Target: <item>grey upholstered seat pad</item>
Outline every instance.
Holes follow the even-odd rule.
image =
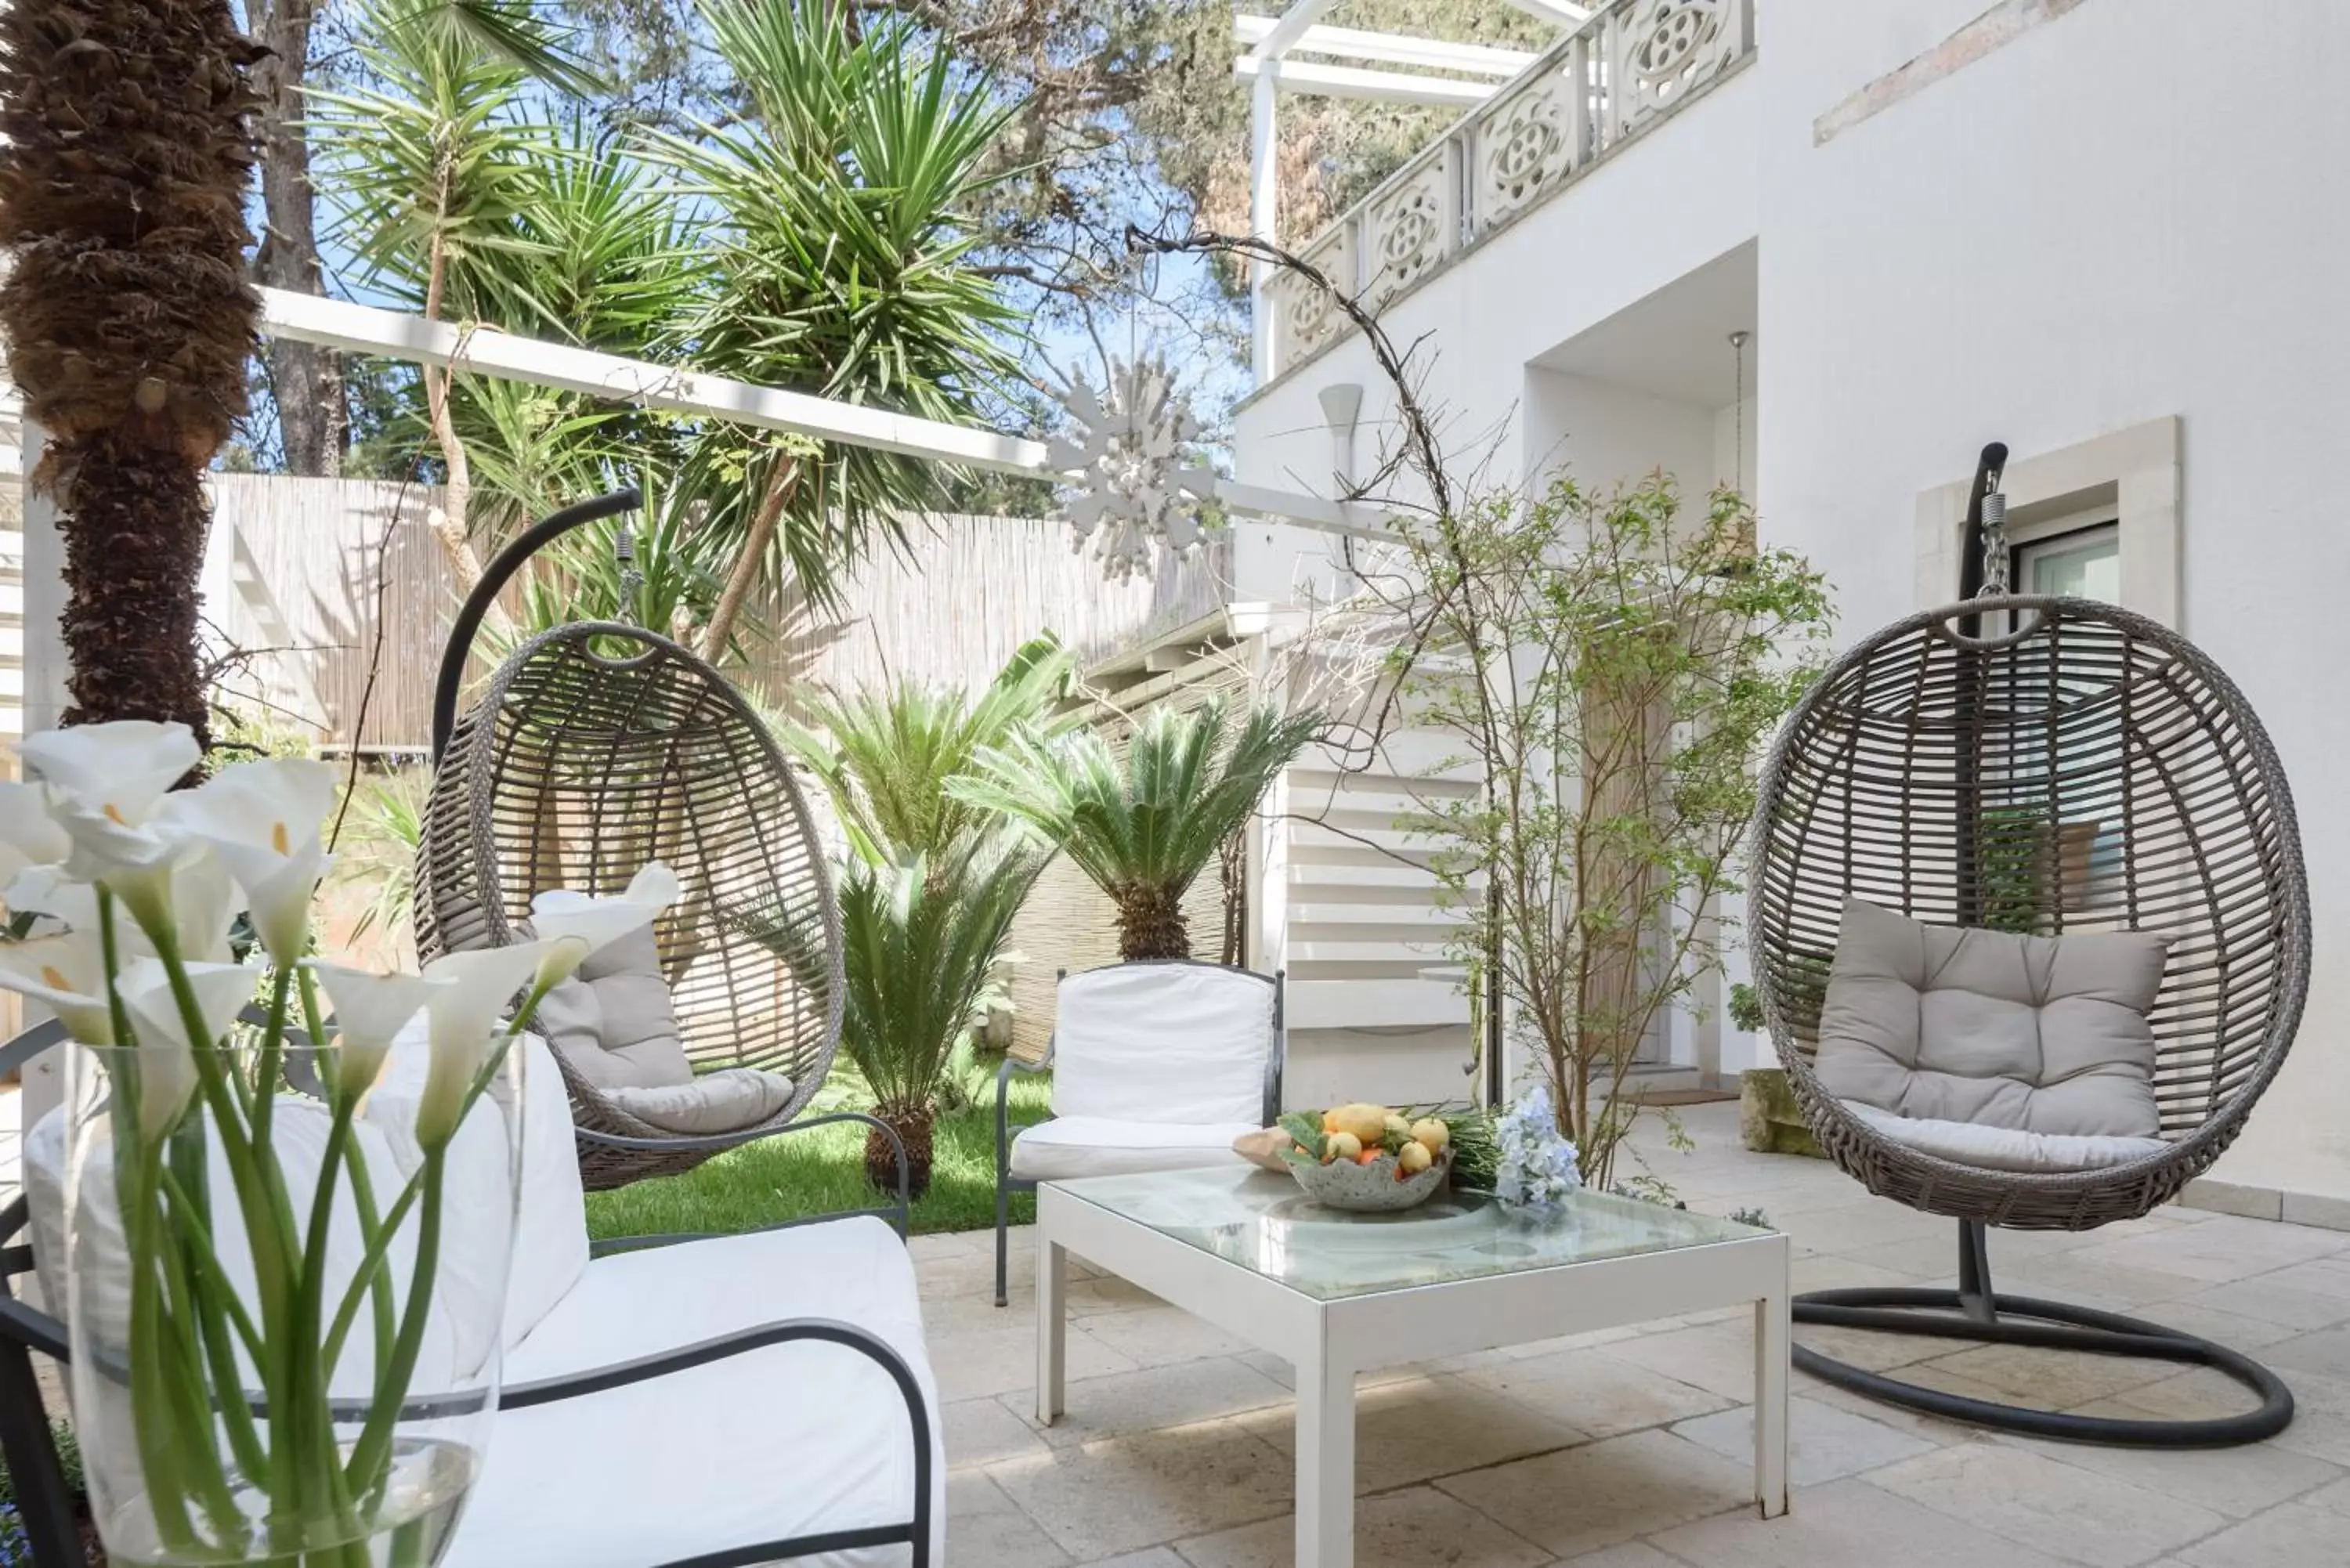
[[[581,1077],[598,1087],[685,1085],[694,1079],[650,922],[590,955],[576,974],[549,990],[536,1009],[536,1027]]]
[[[2156,1044],[2147,1017],[2160,983],[2167,945],[2160,936],[2130,932],[2040,937],[1925,924],[1855,898],[1847,902],[1821,1018],[1816,1070],[1823,1086],[1835,1096],[1907,1116],[2073,1137],[2152,1137],[2160,1132],[2152,1084]]]

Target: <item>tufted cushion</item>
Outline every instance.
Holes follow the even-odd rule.
[[[606,1092],[613,1106],[664,1131],[687,1137],[723,1135],[754,1127],[780,1113],[792,1098],[795,1085],[787,1076],[754,1069],[730,1068],[705,1075],[683,1085],[615,1087]]]
[[[682,1085],[693,1078],[650,922],[590,955],[575,975],[549,990],[535,1012],[534,1026],[582,1077],[598,1087]]]
[[[1824,1087],[1836,1097],[1908,1117],[2060,1136],[2152,1138],[2160,1131],[2152,1085],[2156,1044],[2147,1017],[2161,980],[2168,942],[2158,935],[2126,932],[2043,937],[1928,925],[1854,898],[1847,901],[1821,1018],[1815,1070]]]

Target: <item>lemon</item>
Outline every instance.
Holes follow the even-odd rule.
[[[1427,1117],[1414,1124],[1409,1129],[1409,1135],[1432,1156],[1442,1152],[1449,1145],[1450,1132],[1448,1124],[1437,1117]]]
[[[1325,1142],[1326,1162],[1342,1159],[1353,1161],[1359,1158],[1363,1147],[1359,1138],[1350,1132],[1339,1131],[1329,1134]]]
[[[1406,1143],[1398,1157],[1400,1173],[1407,1176],[1419,1174],[1430,1168],[1433,1162],[1433,1155],[1424,1143],[1415,1141]]]

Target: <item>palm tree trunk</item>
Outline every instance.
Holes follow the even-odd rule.
[[[915,1110],[877,1106],[871,1114],[896,1132],[906,1154],[909,1200],[920,1200],[929,1192],[933,1172],[935,1115],[927,1107]],[[870,1128],[867,1136],[863,1162],[868,1183],[883,1194],[895,1196],[898,1179],[897,1148],[879,1128]]]
[[[315,221],[315,201],[302,93],[316,0],[244,0],[248,28],[271,53],[255,70],[255,87],[263,98],[260,131],[264,233],[252,262],[255,283],[313,295],[324,293]],[[349,421],[339,356],[329,348],[277,338],[265,346],[270,388],[278,418],[286,469],[296,475],[338,475]]]
[[[1163,885],[1143,884],[1124,887],[1112,891],[1119,935],[1121,958],[1127,961],[1188,958],[1192,956],[1187,919],[1182,909],[1180,896]]]
[[[16,0],[0,13],[0,132],[11,146],[0,167],[0,243],[16,254],[0,297],[13,374],[49,445],[33,481],[58,498],[69,590],[62,628],[73,665],[68,723],[132,718],[178,720],[206,734],[205,693],[197,639],[200,572],[209,517],[201,475],[246,406],[247,363],[255,347],[259,303],[246,277],[244,201],[254,161],[250,74],[259,52],[238,33],[227,0]]]

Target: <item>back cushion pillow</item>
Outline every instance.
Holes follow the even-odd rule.
[[[2148,933],[2119,932],[2043,937],[1925,924],[1858,899],[1847,901],[1820,1021],[1815,1072],[1829,1094],[1903,1116],[2062,1135],[2154,1137],[2160,1127],[2152,1085],[2156,1043],[2148,1019],[2162,977],[2168,940]]]

